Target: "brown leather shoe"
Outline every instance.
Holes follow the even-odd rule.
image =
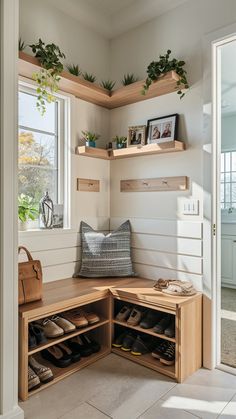
[[[97,314],[93,312],[85,312],[83,313],[89,324],[93,324],[99,322],[100,320],[100,318]]]
[[[82,310],[73,310],[66,312],[62,313],[62,316],[66,319],[72,323],[78,328],[80,328],[88,326],[89,323]]]

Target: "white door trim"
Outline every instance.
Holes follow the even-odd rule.
[[[18,0],[0,0],[0,48],[1,52],[0,59],[0,134],[1,138],[0,149],[0,230],[1,234],[0,249],[0,368],[0,418],[24,418],[23,412],[18,405],[18,295],[17,262],[17,141],[17,116],[18,48],[18,23],[19,19],[18,8]]]

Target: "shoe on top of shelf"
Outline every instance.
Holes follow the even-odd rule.
[[[131,312],[130,315],[127,320],[127,324],[131,326],[137,326],[140,322],[144,314],[144,312],[141,308],[135,307],[134,307]]]
[[[28,389],[29,391],[32,390],[39,388],[41,384],[40,381],[40,380],[36,373],[34,372],[30,366],[28,366]]]
[[[158,334],[164,334],[164,331],[169,327],[171,320],[171,315],[169,314],[167,314],[154,326],[153,331]]]
[[[126,352],[131,351],[132,346],[136,339],[137,335],[137,334],[130,330],[131,331],[127,331],[122,343],[121,349]]]
[[[166,365],[173,365],[175,362],[175,344],[173,342],[169,342],[166,351],[162,354],[160,358],[160,362]]]
[[[120,310],[116,316],[115,319],[118,321],[122,321],[120,322],[126,321],[130,314],[132,309],[130,306],[126,305],[124,305]]]
[[[169,342],[167,340],[159,339],[158,342],[159,342],[155,347],[155,348],[152,352],[152,356],[157,359],[161,359],[160,358],[165,352],[169,345]]]
[[[79,352],[71,349],[67,344],[66,340],[65,342],[62,342],[57,345],[62,351],[64,353],[65,353],[71,357],[71,361],[74,363],[79,361],[81,358],[81,356]]]
[[[117,336],[112,344],[113,347],[120,348],[122,347],[123,341],[126,335],[127,335],[127,331],[122,332],[120,335]]]
[[[89,325],[95,324],[96,323],[100,321],[100,318],[96,313],[92,312],[84,312],[84,315],[87,320]]]
[[[60,347],[56,345],[54,345],[46,349],[44,349],[41,353],[43,358],[47,360],[57,367],[60,368],[64,368],[70,365],[72,361],[72,357],[66,353],[62,351]]]
[[[68,320],[64,318],[57,315],[55,315],[51,317],[51,320],[64,330],[65,335],[67,333],[73,332],[76,328],[76,326]]]
[[[90,338],[88,334],[81,334],[80,337],[82,341],[85,345],[87,345],[91,348],[93,353],[96,353],[100,351],[101,347],[101,346],[98,342],[91,338]]]
[[[30,356],[29,359],[29,365],[39,378],[41,380],[39,381],[45,384],[53,380],[54,377],[51,369],[41,364],[32,356]]]
[[[77,336],[67,341],[67,343],[70,349],[77,351],[81,354],[81,357],[87,357],[91,355],[92,355],[93,351],[91,347],[88,343],[85,344],[82,340],[80,336]]]
[[[42,330],[44,334],[47,338],[55,338],[64,335],[64,330],[51,320],[47,318],[40,320],[38,320],[35,322]]]
[[[131,354],[137,356],[143,355],[152,351],[154,347],[154,339],[151,337],[147,335],[141,335],[143,336],[138,335],[135,341],[132,346],[131,350]]]
[[[140,323],[140,327],[144,329],[148,329],[152,328],[159,322],[162,317],[162,313],[157,311],[152,310],[148,310],[144,317],[141,321]]]
[[[35,337],[36,342],[36,346],[39,345],[43,344],[47,342],[47,339],[42,328],[36,324],[34,323],[30,323],[29,326],[29,332],[31,336],[31,338]],[[32,346],[31,349],[33,349]],[[30,345],[29,346],[30,348]]]
[[[76,310],[72,310],[65,312],[64,311],[61,315],[66,319],[72,323],[78,328],[80,328],[88,326],[89,323],[82,310],[74,309]]]
[[[164,331],[165,336],[166,336],[170,338],[171,338],[175,337],[175,318],[176,317],[172,316],[170,322],[168,326]]]

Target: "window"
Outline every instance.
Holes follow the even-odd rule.
[[[221,155],[221,209],[225,209],[236,208],[236,151],[231,151],[229,152],[222,152]]]
[[[67,193],[68,185],[68,161],[67,150],[70,148],[65,146],[67,140],[65,119],[66,103],[66,98],[57,97],[56,101],[50,104],[46,103],[46,113],[42,116],[36,107],[36,90],[21,84],[19,92],[19,131],[18,164],[19,168],[18,187],[19,194],[24,194],[33,198],[35,206],[38,207],[40,200],[47,190],[55,205],[59,204],[64,206],[64,225],[68,226],[68,219],[65,221],[65,213],[68,208],[68,198]]]

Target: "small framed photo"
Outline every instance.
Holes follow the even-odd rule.
[[[63,228],[64,222],[64,205],[58,204],[54,204],[53,224],[53,228]]]
[[[144,125],[140,125],[142,126],[137,126],[129,127],[128,133],[127,146],[128,147],[137,146],[141,146],[145,145],[146,137],[146,126]]]
[[[178,119],[179,114],[172,114],[174,115],[170,115],[152,119],[148,120],[148,130],[147,143],[150,144],[156,144],[173,141],[177,139]]]

